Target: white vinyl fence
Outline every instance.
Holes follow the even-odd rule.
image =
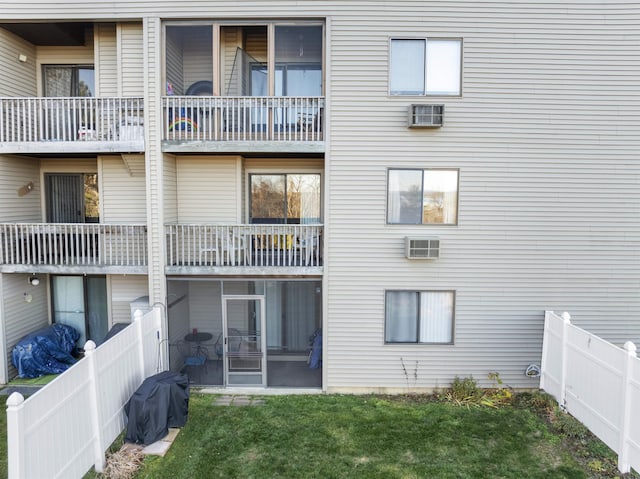
[[[614,451],[618,454],[618,468],[624,474],[632,468],[640,472],[640,387],[640,360],[636,354],[636,346],[630,341],[620,348],[572,324],[568,312],[559,316],[548,310],[545,314],[544,338],[542,357],[542,371],[540,387],[556,398],[560,406],[580,421]]]
[[[161,313],[157,308],[143,316],[141,311],[136,311],[133,323],[97,348],[92,341],[86,342],[85,357],[40,390],[25,400],[20,393],[15,392],[7,399],[8,462],[8,479],[29,478],[80,478],[95,465],[95,470],[102,473],[105,463],[105,452],[125,427],[124,406],[146,377],[159,372]]]

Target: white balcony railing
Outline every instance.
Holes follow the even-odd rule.
[[[0,223],[0,265],[87,266],[147,266],[147,234],[145,225],[115,224],[47,223]]]
[[[186,140],[209,141],[265,141],[288,142],[318,142],[323,140],[324,97],[226,97],[170,96],[163,98],[164,121],[163,140],[176,141]]]
[[[56,97],[51,98],[35,97],[24,97],[22,98],[0,98],[0,143],[25,143],[63,141],[69,142],[114,141],[140,141],[144,140],[143,121],[143,98],[102,98]]]
[[[167,258],[169,266],[244,266],[263,267],[267,266],[284,267],[313,267],[322,266],[322,239],[323,225],[318,224],[308,225],[270,225],[264,224],[242,225],[192,225],[170,224],[165,227],[167,239]]]

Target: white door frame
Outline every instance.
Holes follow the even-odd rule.
[[[223,357],[224,375],[223,380],[226,387],[267,387],[267,373],[266,354],[267,350],[266,335],[266,304],[265,295],[236,295],[230,294],[228,295],[222,294],[222,318],[223,340]],[[247,378],[260,376],[260,381],[245,384],[230,382],[230,361],[231,359],[228,354],[229,350],[228,331],[228,302],[233,301],[257,301],[259,306],[259,321],[260,353],[260,370],[255,372],[231,372],[232,377],[246,376]]]

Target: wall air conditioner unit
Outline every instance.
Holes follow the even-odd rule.
[[[408,259],[424,259],[431,260],[438,259],[440,255],[440,240],[436,237],[405,237],[405,254]]]
[[[411,104],[409,110],[409,128],[438,128],[443,126],[444,118],[444,105],[426,104]]]

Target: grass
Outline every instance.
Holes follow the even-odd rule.
[[[453,392],[440,398],[423,396],[364,396],[340,395],[272,396],[262,398],[264,404],[253,406],[215,406],[217,396],[191,393],[189,419],[165,457],[147,456],[135,479],[226,478],[386,478],[570,478],[620,478],[615,469],[615,455],[573,418],[557,411],[555,404],[544,394],[517,394],[509,401],[503,401],[504,394],[481,394],[476,401],[469,400],[476,393],[465,384],[457,398]],[[7,477],[6,438],[6,416],[1,414],[0,422],[0,478]],[[84,477],[96,478],[101,476],[92,471]],[[624,477],[639,478],[634,474]]]
[[[213,396],[192,395],[188,422],[164,458],[148,457],[136,478],[351,478],[529,478],[591,478],[581,463],[562,445],[562,441],[534,411],[513,407],[463,407],[453,403],[404,397],[344,396],[334,395],[267,397],[262,407],[215,406]]]

